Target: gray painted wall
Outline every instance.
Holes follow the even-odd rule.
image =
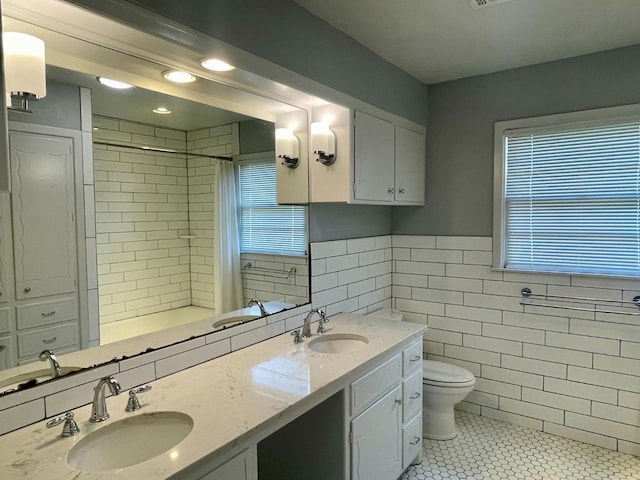
[[[47,94],[44,98],[29,103],[29,109],[34,113],[30,114],[17,113],[9,111],[8,116],[9,121],[51,126],[77,130],[81,130],[80,103],[80,91],[79,87],[55,82],[51,81],[47,81]]]
[[[628,47],[580,57],[429,86],[429,124],[427,129],[426,170],[427,205],[423,207],[395,207],[392,214],[392,232],[396,234],[449,235],[471,235],[488,236],[492,234],[493,147],[494,122],[499,121],[613,106],[640,102],[640,45]]]
[[[317,242],[383,235],[389,235],[391,231],[391,207],[386,206],[355,205],[325,203],[321,204],[310,204],[309,208],[310,226],[310,242]]]
[[[240,154],[249,154],[261,152],[275,151],[275,123],[259,120],[248,120],[239,122],[239,144]]]

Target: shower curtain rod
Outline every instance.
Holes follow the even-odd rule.
[[[176,150],[156,147],[141,146],[122,144],[108,142],[94,141],[93,144],[97,145],[117,147],[118,148],[125,148],[134,149],[151,152],[164,153],[180,154],[202,158],[209,158],[213,159],[229,161],[233,161],[233,157],[225,156],[213,155],[209,155]]]

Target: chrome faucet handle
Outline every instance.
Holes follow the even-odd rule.
[[[136,411],[141,409],[141,405],[137,396],[137,394],[146,392],[152,389],[151,385],[145,385],[133,389],[129,391],[129,396],[125,410],[125,411],[129,412]]]
[[[290,335],[294,336],[294,344],[296,344],[303,343],[303,339],[299,328],[295,330],[290,332]]]
[[[74,412],[68,412],[64,414],[56,417],[47,422],[46,425],[47,428],[52,428],[58,425],[63,422],[65,422],[60,437],[68,437],[77,435],[80,431],[79,427],[74,419]]]
[[[322,334],[326,333],[326,329],[324,325],[324,324],[329,322],[330,321],[329,317],[326,316],[322,310],[320,310],[320,318],[318,322],[317,334]]]

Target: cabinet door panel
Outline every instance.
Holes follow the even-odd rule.
[[[244,452],[233,458],[203,477],[201,477],[201,480],[249,480],[254,477],[251,473],[250,462],[247,452]]]
[[[10,151],[12,170],[12,202],[16,293],[18,300],[71,292],[75,292],[76,264],[76,252],[74,206],[73,142],[71,138],[50,136],[30,133],[10,132]]]
[[[14,366],[12,340],[10,336],[0,337],[0,370],[4,370],[10,368]]]
[[[409,202],[413,203],[424,204],[425,200],[425,136],[399,126],[395,126],[395,200],[399,202]]]
[[[396,480],[403,471],[402,444],[402,424],[401,387],[397,386],[368,409],[352,421],[352,480]]]
[[[355,129],[354,134],[355,156],[355,198],[361,200],[391,202],[393,198],[394,178],[394,128],[392,124],[364,113],[355,111]]]
[[[8,290],[8,271],[10,259],[10,253],[9,248],[11,241],[10,208],[9,193],[0,192],[0,303],[9,301],[10,294]]]

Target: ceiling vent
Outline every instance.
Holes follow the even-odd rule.
[[[470,0],[470,4],[473,9],[478,9],[491,6],[509,1],[510,0]]]

